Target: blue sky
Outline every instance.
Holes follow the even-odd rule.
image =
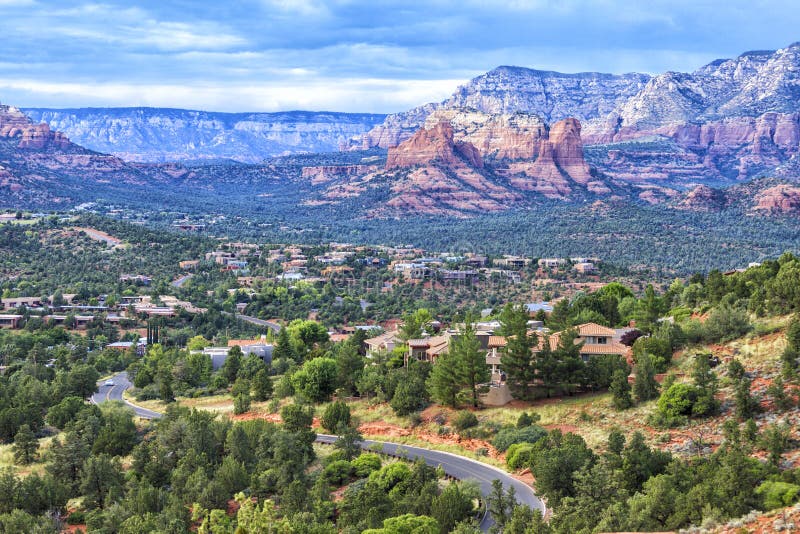
[[[566,72],[691,71],[715,58],[735,56],[747,50],[780,48],[800,39],[800,12],[795,1],[723,0],[505,0],[414,1],[374,0],[250,0],[106,2],[23,0],[0,0],[0,102],[26,107],[121,106],[163,106],[225,111],[272,111],[296,109],[378,112],[391,112],[446,98],[458,85],[498,65],[515,65]]]

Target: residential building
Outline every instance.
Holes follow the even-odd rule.
[[[10,297],[0,299],[3,309],[17,309],[22,307],[31,308],[37,308],[42,306],[42,301],[41,297]]]
[[[542,268],[552,269],[553,268],[558,268],[566,264],[567,260],[563,258],[542,258],[538,260],[538,266]]]
[[[380,352],[391,352],[400,342],[397,331],[391,331],[365,340],[364,345],[366,349],[366,356],[371,358]]]
[[[19,327],[19,324],[23,317],[22,315],[4,315],[0,314],[0,328],[8,328],[15,329]]]

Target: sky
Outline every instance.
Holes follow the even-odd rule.
[[[400,1],[390,0],[170,0],[150,1],[0,0],[0,102],[23,107],[114,107],[137,106],[173,107],[219,111],[277,111],[297,109],[384,113],[401,111],[427,102],[443,100],[464,82],[501,64],[567,72],[638,72],[691,71],[715,59],[736,56],[745,51],[781,48],[800,39],[800,13],[795,0],[457,0]]]

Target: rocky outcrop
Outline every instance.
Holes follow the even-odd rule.
[[[331,182],[340,179],[346,179],[365,175],[377,171],[378,167],[375,165],[331,165],[329,166],[313,166],[303,167],[301,173],[302,179],[310,181],[312,185],[319,185]]]
[[[675,204],[676,208],[689,211],[700,211],[709,212],[718,211],[724,208],[727,203],[725,192],[705,185],[699,185],[687,193],[680,201]]]
[[[115,155],[127,161],[146,162],[232,160],[248,163],[258,163],[266,158],[288,154],[334,152],[349,144],[353,137],[359,137],[384,120],[385,115],[373,114],[292,111],[276,113],[222,113],[156,108],[121,108],[55,109],[28,108],[23,111],[34,120],[46,123],[53,129],[65,132],[78,144],[97,151]]]
[[[473,209],[480,205],[482,209],[492,210],[510,207],[508,203],[524,198],[517,191],[534,192],[546,198],[569,200],[580,190],[583,194],[606,195],[612,191],[602,180],[593,178],[584,159],[580,135],[581,123],[571,118],[560,121],[550,127],[539,117],[526,113],[494,115],[469,109],[450,109],[434,111],[414,135],[388,151],[386,170],[395,180],[391,190],[396,196],[388,203],[388,207],[410,206],[414,195],[424,196],[427,200],[419,204],[415,209],[430,210],[427,202],[442,201],[451,209],[457,191],[452,187],[461,182],[463,194],[479,194],[488,204],[478,203],[479,198],[460,199]],[[506,184],[496,183],[495,176],[504,177]],[[494,205],[501,199],[504,204]]]
[[[795,215],[800,214],[800,187],[786,184],[783,184],[765,189],[756,196],[753,210],[774,215]]]
[[[420,128],[412,138],[389,150],[385,169],[389,170],[400,167],[410,167],[419,165],[438,164],[448,167],[458,167],[465,163],[474,168],[483,168],[483,163],[480,153],[469,141],[454,141],[454,128],[449,121],[438,121],[432,128]]]
[[[0,137],[19,140],[17,147],[27,149],[41,149],[49,145],[60,147],[66,147],[71,144],[66,135],[56,131],[51,131],[47,124],[35,124],[23,113],[17,108],[0,104]]]
[[[440,103],[430,103],[405,112],[389,115],[384,122],[350,145],[354,149],[374,147],[388,148],[394,146],[411,137],[425,122],[430,115],[438,110],[461,109],[471,109],[491,115],[510,115],[518,113],[525,113],[542,118],[545,122],[554,122],[571,117],[583,122],[603,119],[627,98],[636,94],[650,79],[650,75],[637,73],[618,75],[595,73],[568,74],[507,66],[501,66],[459,87],[451,97]]]

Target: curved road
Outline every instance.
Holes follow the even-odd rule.
[[[280,324],[271,321],[267,321],[262,319],[237,313],[233,314],[223,311],[222,314],[229,315],[233,315],[235,319],[238,319],[258,326],[262,326],[271,329],[274,333],[278,333],[282,328]]]
[[[442,468],[445,474],[460,480],[477,480],[484,498],[492,492],[492,482],[496,479],[500,480],[506,489],[513,486],[516,492],[517,501],[534,509],[538,509],[545,513],[545,505],[535,494],[532,487],[498,468],[475,460],[450,453],[388,442],[365,440],[359,444],[364,449],[371,449],[379,444],[382,453],[411,460],[422,458],[428,465]],[[147,419],[158,419],[162,414],[135,405],[125,400],[122,393],[132,386],[125,371],[112,377],[114,386],[104,386],[105,381],[100,381],[98,392],[93,395],[91,401],[97,404],[110,400],[119,400],[133,409],[137,416]],[[334,443],[338,439],[335,435],[317,434],[317,442],[328,444]],[[495,523],[487,512],[483,517],[479,527],[485,532]]]
[[[98,391],[92,395],[91,402],[98,404],[109,400],[116,401],[120,401],[131,408],[135,412],[136,416],[147,419],[153,419],[160,418],[163,414],[134,405],[123,398],[123,392],[128,388],[132,387],[132,383],[128,380],[127,372],[122,372],[113,376],[111,379],[115,385],[105,385],[106,380],[98,382]]]
[[[382,453],[407,459],[412,461],[422,457],[429,466],[442,468],[446,474],[459,480],[474,480],[478,482],[484,498],[492,493],[492,482],[497,479],[501,481],[506,491],[511,485],[515,488],[517,502],[528,506],[532,509],[539,509],[544,515],[545,511],[544,503],[535,495],[532,487],[525,483],[514,478],[506,472],[493,466],[471,459],[446,452],[432,450],[400,444],[380,441],[364,440],[360,444],[363,449],[370,449],[376,445],[380,445]],[[487,512],[483,517],[479,527],[485,532],[495,523]],[[317,434],[317,442],[331,444],[339,438],[333,435]]]

